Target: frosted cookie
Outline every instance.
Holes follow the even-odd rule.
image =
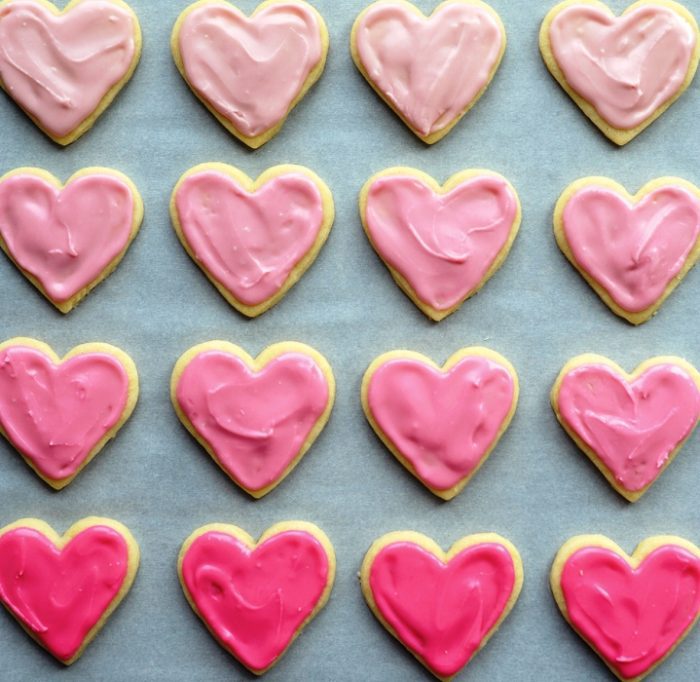
[[[700,56],[697,24],[692,14],[681,5],[670,0],[643,0],[633,3],[617,18],[605,4],[596,0],[567,0],[555,6],[545,17],[540,32],[540,49],[546,66],[557,81],[591,121],[615,144],[624,145],[645,129],[681,96],[694,78]]]
[[[302,0],[265,0],[247,17],[235,6],[222,0],[198,0],[181,13],[172,31],[171,48],[178,70],[196,96],[228,131],[251,148],[258,148],[278,133],[291,111],[320,77],[324,69],[329,45],[328,32],[323,18],[312,6]]]
[[[492,532],[467,536],[455,542],[448,552],[444,552],[433,540],[417,532],[404,531],[386,534],[372,544],[363,561],[360,574],[362,592],[371,610],[383,626],[397,639],[438,679],[447,681],[457,674],[489,640],[515,605],[522,587],[523,571],[519,552],[508,540]]]
[[[380,0],[371,4],[360,13],[353,26],[351,36],[351,53],[356,66],[375,91],[419,138],[430,145],[446,136],[483,94],[497,71],[506,47],[505,29],[497,13],[487,4],[478,0],[448,0],[438,5],[428,18],[413,4],[402,0]]]
[[[92,167],[79,170],[64,184],[48,172],[37,168],[21,168],[11,171],[0,178],[0,247],[31,283],[61,312],[68,313],[96,286],[115,270],[138,232],[143,218],[143,202],[135,185],[122,173],[108,168]]]
[[[700,417],[700,375],[692,365],[679,357],[654,357],[642,363],[630,374],[604,356],[585,354],[571,359],[561,371],[551,391],[551,402],[558,420],[576,444],[591,460],[617,492],[630,501],[636,501],[644,494],[673,460],[693,431]]]
[[[559,550],[551,570],[551,588],[558,606],[567,622],[602,659],[611,671],[623,682],[638,682],[657,668],[675,649],[690,631],[700,615],[700,549],[690,542],[676,536],[655,536],[644,539],[630,557],[615,543],[603,535],[583,535],[570,538]]]
[[[277,303],[313,263],[329,235],[334,219],[334,202],[328,186],[314,173],[303,166],[282,165],[269,168],[254,181],[235,167],[217,163],[207,163],[192,168],[181,177],[173,191],[170,205],[171,219],[178,237],[189,255],[229,303],[247,317],[256,317]]]
[[[506,179],[494,172],[483,170],[466,170],[453,175],[441,186],[430,176],[413,168],[397,167],[384,170],[371,177],[362,188],[359,201],[362,223],[368,239],[398,285],[423,313],[437,322],[456,311],[464,301],[479,291],[503,263],[509,252],[519,228],[521,217],[520,202],[514,189]]]
[[[129,530],[118,521],[90,516],[74,524],[63,536],[59,536],[49,525],[39,519],[22,519],[0,529],[0,602],[33,639],[63,664],[70,665],[79,658],[129,591],[139,566],[139,547]]]
[[[556,205],[554,215],[554,230],[558,245],[567,258],[610,309],[633,324],[640,324],[652,317],[693,266],[700,255],[700,189],[685,180],[671,177],[662,177],[647,183],[633,197],[618,183],[603,177],[587,177],[574,182],[563,192]]]
[[[121,350],[105,343],[89,343],[77,346],[60,359],[47,344],[28,338],[14,338],[0,344],[0,435],[4,436],[42,480],[55,489],[60,489],[68,485],[117,433],[131,415],[137,401],[139,388],[137,370],[131,358]]]
[[[263,674],[276,664],[296,638],[328,601],[335,577],[335,554],[330,541],[320,528],[312,524],[299,521],[287,521],[272,526],[262,535],[257,543],[243,530],[233,525],[209,524],[194,531],[182,545],[178,562],[178,571],[183,590],[191,607],[220,645],[256,676]]]
[[[123,0],[72,0],[61,10],[46,0],[3,0],[0,4],[0,86],[28,115],[41,130],[58,144],[69,145],[88,131],[132,76],[140,58],[142,41],[138,18]]]
[[[375,359],[365,373],[361,391],[363,409],[370,424],[381,440],[402,465],[436,495],[447,500],[457,495],[487,459],[508,427],[516,408],[519,390],[518,379],[514,368],[503,356],[486,348],[473,347],[460,349],[441,367],[420,353],[402,350],[388,352]]]
[[[233,482],[255,498],[260,498],[276,487],[295,467],[322,431],[330,416],[335,396],[335,382],[330,365],[322,355],[306,344],[286,342],[270,345],[255,360],[239,347],[224,341],[211,341],[192,347],[179,358],[173,370],[171,381],[171,397],[176,413],[183,424]]]

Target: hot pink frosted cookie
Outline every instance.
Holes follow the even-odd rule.
[[[275,305],[302,276],[315,260],[329,235],[334,219],[334,203],[329,188],[315,173],[302,166],[282,165],[269,168],[254,181],[238,169],[224,164],[208,163],[193,167],[182,176],[173,191],[170,209],[173,226],[186,251],[228,302],[247,317],[256,317]]]
[[[72,0],[61,10],[46,0],[3,0],[0,4],[0,86],[52,140],[62,145],[70,144],[90,129],[131,77],[139,61],[141,50],[141,33],[137,17],[123,0]]]
[[[640,682],[668,657],[690,631],[700,615],[700,549],[683,538],[672,536],[655,536],[644,539],[630,556],[611,540],[601,535],[582,535],[571,538],[559,550],[551,570],[551,588],[558,606],[565,618],[574,629],[594,650],[617,677],[625,682]]]
[[[522,564],[518,551],[508,540],[492,532],[462,537],[446,553],[431,539],[419,533],[404,531],[389,533],[376,540],[369,549],[363,561],[360,574],[362,591],[369,606],[382,625],[408,649],[418,660],[440,680],[451,680],[487,642],[510,612],[518,598],[523,582]]]
[[[413,4],[402,0],[378,0],[362,11],[354,23],[351,36],[351,50],[356,66],[371,86],[417,136],[429,145],[446,136],[483,94],[498,68],[506,47],[505,30],[499,17],[489,5],[479,0],[448,0],[438,5],[428,18]]]
[[[572,359],[562,369],[552,389],[551,402],[557,418],[568,434],[592,461],[618,493],[631,501],[637,501],[649,488],[671,462],[691,434],[700,418],[700,375],[692,365],[678,357],[654,357],[640,364],[631,375],[603,356],[585,354]]]
[[[171,382],[171,398],[177,415],[188,430],[235,483],[255,498],[262,497],[278,485],[295,467],[323,429],[329,418],[335,395],[335,382],[331,368],[323,356],[305,344],[287,342],[270,345],[255,360],[239,347],[223,341],[211,341],[193,347],[181,356],[174,367]]]
[[[263,534],[257,543],[244,531],[236,526],[224,524],[209,524],[194,531],[183,544],[178,561],[178,571],[183,590],[190,605],[222,647],[253,673],[261,675],[275,665],[302,630],[318,613],[328,601],[335,577],[335,554],[330,541],[320,528],[312,524],[298,521],[289,521],[274,525]]]
[[[185,9],[179,17],[172,32],[171,47],[175,62],[181,74],[194,93],[229,132],[252,148],[258,148],[279,132],[290,112],[319,78],[324,70],[329,41],[327,29],[321,15],[310,5],[302,0],[265,0],[247,17],[235,6],[222,0],[199,0]]]
[[[135,365],[127,354],[114,346],[102,343],[90,343],[77,346],[60,359],[48,345],[30,338],[14,338],[0,344],[0,432],[18,451],[39,477],[55,489],[67,486],[116,434],[133,412],[138,396],[138,377]]]
[[[0,602],[14,617],[28,634],[63,664],[70,665],[78,659],[128,592],[134,580],[139,564],[139,547],[128,529],[117,521],[89,516],[75,524],[61,537],[49,526],[39,519],[22,519],[0,529]]]
[[[509,425],[516,408],[519,390],[515,369],[503,356],[486,348],[472,347],[462,349],[450,357],[442,368],[421,354],[404,350],[386,353],[375,359],[366,371],[362,385],[362,405],[370,425],[399,462],[435,494],[444,499],[450,499],[459,493],[488,457]]]
[[[521,217],[520,203],[515,190],[505,178],[493,172],[484,170],[465,170],[454,175],[441,186],[429,175],[412,168],[398,167],[387,169],[371,177],[362,188],[359,201],[361,218],[366,235],[396,282],[422,312],[436,322],[456,311],[464,301],[479,291],[506,259],[518,231]]]
[[[671,0],[643,0],[633,3],[617,18],[605,4],[596,0],[566,0],[553,8],[545,17],[540,32],[540,49],[546,64],[553,76],[581,109],[606,136],[618,145],[625,145],[662,114],[689,86],[695,74],[700,56],[700,44],[697,24],[692,14],[681,5]]]

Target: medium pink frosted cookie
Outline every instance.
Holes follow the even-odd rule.
[[[569,435],[603,474],[616,491],[630,501],[637,501],[650,487],[672,461],[692,433],[700,418],[700,375],[692,365],[678,357],[654,357],[640,364],[631,375],[605,357],[592,354],[584,354],[569,361],[560,372],[552,389],[551,402],[558,420]]]
[[[693,80],[700,57],[700,45],[698,27],[693,15],[681,5],[671,0],[642,0],[631,5],[617,18],[605,4],[596,0],[565,0],[553,8],[545,17],[540,32],[540,49],[547,67],[557,81],[594,124],[611,140],[619,145],[624,145],[646,128],[680,97]]]
[[[351,36],[351,52],[356,66],[375,91],[419,138],[430,144],[443,139],[484,93],[498,68],[506,47],[505,30],[497,13],[487,4],[478,0],[448,0],[437,6],[428,18],[415,6],[403,0],[378,0],[362,11],[354,23]]]
[[[75,524],[61,537],[49,525],[39,519],[22,519],[0,529],[0,602],[12,615],[29,635],[63,664],[69,665],[76,661],[129,591],[139,566],[139,547],[128,529],[120,523],[111,519],[88,517]]]
[[[399,286],[421,311],[433,320],[438,321],[456,311],[466,299],[477,293],[505,261],[519,229],[521,212],[518,196],[508,181],[498,174],[484,170],[465,170],[454,175],[441,186],[430,176],[413,168],[397,167],[387,169],[371,177],[362,188],[359,201],[362,223],[367,237]]]
[[[446,553],[430,538],[412,531],[387,533],[372,544],[363,561],[360,574],[362,591],[369,606],[382,625],[440,680],[451,680],[489,640],[510,612],[518,598],[523,583],[523,569],[518,551],[508,540],[492,532],[462,537]]]
[[[141,35],[138,18],[123,0],[72,0],[61,10],[46,0],[3,0],[0,4],[0,86],[52,140],[62,145],[69,145],[90,129],[131,77],[139,61],[141,50]]]
[[[581,535],[569,539],[559,550],[551,570],[551,588],[558,606],[566,620],[602,659],[611,671],[623,682],[639,682],[658,667],[676,648],[690,631],[700,615],[700,549],[683,538],[672,536],[655,536],[644,539],[630,556],[606,536],[599,535]]]
[[[171,48],[177,68],[194,93],[229,132],[252,148],[260,147],[280,131],[288,115],[323,73],[329,44],[327,28],[320,14],[310,5],[302,0],[265,0],[247,18],[238,8],[222,0],[200,0],[183,10],[172,31]]]
[[[242,529],[228,524],[209,524],[194,531],[182,545],[178,562],[178,571],[182,587],[189,604],[221,646],[254,674],[261,675],[277,663],[302,630],[318,613],[328,601],[335,577],[335,555],[332,545],[323,531],[313,524],[297,521],[288,521],[271,526],[257,542]]]
[[[450,499],[458,494],[486,460],[509,425],[516,408],[519,390],[517,375],[511,364],[500,354],[485,348],[473,347],[462,349],[450,357],[442,368],[421,354],[403,350],[386,353],[375,359],[366,371],[362,385],[362,405],[370,425],[399,462],[436,495],[444,499]]]

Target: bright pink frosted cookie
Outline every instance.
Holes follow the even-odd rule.
[[[670,0],[642,0],[631,5],[617,18],[605,4],[596,0],[566,0],[553,8],[545,17],[540,32],[540,49],[547,67],[557,81],[594,124],[611,140],[620,146],[626,144],[662,114],[689,86],[695,74],[700,56],[700,44],[697,24],[692,14],[681,5]]]
[[[190,605],[222,647],[253,673],[262,674],[276,664],[300,632],[318,613],[328,601],[335,577],[335,555],[332,545],[323,531],[313,524],[296,521],[289,521],[274,525],[265,532],[257,543],[243,530],[233,525],[221,524],[206,525],[193,532],[183,544],[178,561],[178,570],[183,590]]]
[[[516,408],[519,390],[517,375],[511,364],[499,354],[486,348],[472,347],[462,349],[450,357],[442,368],[423,355],[408,351],[392,351],[376,358],[365,373],[362,385],[362,402],[366,417],[376,433],[400,463],[436,495],[444,499],[450,499],[458,494],[486,460],[509,425]]]
[[[61,145],[70,144],[90,129],[131,77],[139,61],[141,50],[141,33],[137,17],[123,0],[71,0],[62,11],[46,0],[3,0],[0,4],[0,85],[48,136]]]
[[[644,362],[630,374],[603,356],[586,354],[571,359],[561,371],[552,389],[551,402],[558,420],[569,435],[603,474],[616,491],[632,502],[638,500],[649,488],[671,462],[691,434],[700,418],[700,375],[692,365],[678,357],[655,357]]]
[[[194,93],[229,132],[252,148],[260,147],[280,131],[288,115],[321,75],[324,69],[329,43],[328,33],[322,17],[312,6],[301,0],[268,0],[261,3],[248,18],[238,8],[222,0],[199,0],[184,10],[179,17],[172,32],[171,49],[179,71]]]
[[[667,658],[689,632],[700,615],[700,551],[694,544],[676,536],[654,536],[643,540],[630,557],[607,537],[600,535],[582,535],[571,538],[559,550],[551,570],[551,588],[558,606],[565,618],[574,629],[594,650],[617,677],[625,682],[639,682]]]
[[[329,188],[316,174],[303,166],[283,165],[270,168],[254,181],[236,168],[224,164],[208,163],[192,168],[183,175],[174,189],[171,200],[171,217],[176,233],[187,252],[227,301],[240,312],[249,317],[258,316],[277,303],[302,276],[315,260],[329,235],[334,219],[334,203]]]
[[[109,519],[90,517],[77,522],[61,537],[49,526],[39,519],[22,519],[0,529],[0,602],[15,618],[29,635],[62,663],[68,666],[78,659],[128,592],[134,580],[139,564],[139,547],[126,526]]]
[[[456,311],[464,301],[479,291],[506,259],[518,231],[521,217],[520,203],[515,190],[505,178],[493,172],[484,170],[467,170],[456,173],[442,187],[430,176],[413,168],[398,167],[387,169],[371,177],[361,190],[359,202],[363,227],[374,249],[387,266],[394,280],[424,314],[437,322]]]
[[[562,194],[557,203],[554,214],[554,228],[556,239],[563,253],[611,310],[634,324],[640,324],[652,317],[693,266],[700,255],[700,189],[685,180],[671,177],[663,177],[647,183],[633,197],[618,183],[603,177],[587,177],[572,183]]]
[[[239,347],[223,341],[211,341],[191,348],[179,358],[173,370],[171,382],[171,398],[177,415],[188,430],[235,483],[255,498],[260,498],[272,490],[291,472],[314,442],[328,421],[335,397],[335,383],[331,368],[321,354],[305,344],[287,342],[270,345],[255,360]]]
[[[369,549],[362,564],[360,577],[363,594],[369,606],[382,625],[408,649],[425,667],[441,680],[449,680],[460,671],[487,642],[510,612],[518,598],[523,582],[522,564],[518,551],[508,540],[494,533],[480,534],[462,537],[446,553],[431,539],[419,533],[405,531],[389,533],[376,540]]]
[[[77,346],[62,358],[58,357],[48,345],[29,338],[14,338],[0,344],[0,432],[18,451],[39,477],[55,489],[67,486],[116,434],[133,412],[138,396],[138,377],[135,365],[127,354],[114,346],[102,343],[90,343]]]
[[[437,6],[428,18],[416,6],[403,0],[380,0],[369,5],[356,19],[351,33],[351,50],[356,66],[371,86],[417,136],[425,142],[431,144],[443,138],[473,106],[485,91],[498,68],[506,47],[505,30],[499,17],[489,5],[479,0],[448,0]]]

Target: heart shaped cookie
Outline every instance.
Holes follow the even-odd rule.
[[[451,356],[442,368],[421,354],[403,350],[386,353],[375,359],[365,373],[362,385],[362,405],[369,423],[385,445],[404,466],[437,496],[447,500],[457,495],[486,460],[509,425],[517,405],[519,387],[515,369],[503,356],[486,348],[472,347],[462,349]]]
[[[233,525],[219,524],[206,525],[193,532],[183,545],[179,556],[178,570],[183,590],[191,607],[220,645],[253,673],[260,675],[275,665],[302,630],[318,613],[328,601],[335,577],[335,555],[332,545],[321,529],[310,523],[291,521],[274,525],[263,534],[257,544],[245,531]]]
[[[374,541],[363,561],[360,576],[363,594],[371,610],[385,628],[397,639],[430,671],[441,680],[449,680],[460,671],[487,642],[510,612],[518,598],[523,582],[522,564],[518,551],[508,540],[494,533],[479,534],[463,537],[445,552],[431,539],[419,533],[405,531],[389,533]]]
[[[671,462],[691,434],[700,418],[700,375],[692,365],[678,357],[654,357],[640,364],[631,375],[605,357],[586,353],[572,359],[562,369],[552,389],[551,402],[557,418],[567,433],[603,474],[616,491],[630,501],[636,501],[643,495]]]
[[[591,647],[619,679],[628,682],[639,682],[665,660],[689,632],[700,615],[700,549],[683,538],[672,536],[655,536],[644,539],[630,557],[607,537],[599,535],[583,535],[571,538],[559,550],[551,571],[551,588],[558,606],[566,620]]]
[[[78,659],[131,588],[139,565],[139,547],[126,526],[109,519],[90,517],[77,522],[61,537],[46,523],[37,519],[22,519],[0,529],[0,602],[15,618],[29,635],[63,664],[70,665]]]
[[[291,111],[320,77],[324,69],[329,43],[327,28],[320,14],[310,5],[302,0],[267,0],[259,5],[248,18],[233,5],[221,0],[200,0],[183,10],[172,31],[171,48],[177,68],[193,92],[228,131],[251,148],[258,148],[278,133]]]
[[[554,215],[554,229],[557,242],[563,253],[611,310],[633,324],[640,324],[652,317],[700,257],[700,189],[680,178],[665,177],[649,182],[632,197],[621,185],[605,177],[588,177],[574,182],[563,192],[556,205]]]
[[[543,21],[540,33],[540,49],[547,68],[562,87],[593,123],[615,144],[624,145],[645,129],[681,96],[693,79],[700,59],[700,45],[698,27],[693,15],[683,6],[671,0],[643,0],[633,3],[617,18],[605,4],[596,0],[565,0],[551,9]]]
[[[238,169],[224,164],[208,163],[193,167],[181,177],[172,194],[170,209],[173,226],[185,250],[229,303],[247,317],[256,317],[275,305],[302,276],[315,260],[330,232],[334,218],[334,205],[330,190],[316,174],[303,166],[283,165],[270,168],[253,181]]]
[[[141,34],[138,18],[123,0],[71,0],[62,11],[46,0],[3,0],[0,4],[0,86],[29,116],[40,129],[58,144],[68,145],[88,131],[132,76],[140,58],[141,48]]]
[[[498,174],[482,170],[468,170],[455,174],[442,187],[428,175],[412,168],[396,167],[377,173],[366,182],[360,194],[360,213],[364,229],[374,249],[387,266],[396,282],[422,312],[436,322],[456,311],[465,300],[475,294],[501,266],[509,252],[520,225],[521,211],[517,194],[508,181]]]
[[[505,29],[497,13],[487,4],[478,0],[448,0],[438,5],[428,18],[412,4],[403,0],[380,0],[369,5],[356,19],[351,33],[351,53],[356,66],[375,91],[419,138],[430,145],[446,136],[483,94],[497,71],[506,47]]]
[[[138,190],[126,176],[112,169],[93,167],[76,172],[64,185],[50,173],[38,168],[19,168],[0,177],[0,247],[27,278],[62,313],[68,313],[96,286],[115,270],[138,232],[143,218],[143,204]]]
[[[13,445],[39,477],[56,490],[67,486],[116,434],[131,415],[138,398],[138,374],[132,359],[122,350],[104,343],[89,343],[77,346],[60,359],[48,345],[33,339],[17,337],[0,344],[0,433]]]
[[[214,460],[235,483],[255,498],[264,496],[279,484],[294,468],[318,436],[328,421],[335,397],[335,381],[329,364],[321,354],[305,344],[289,342],[270,345],[255,360],[239,347],[224,341],[211,341],[193,347],[181,356],[174,367],[171,382],[171,398],[176,412],[182,423]]]

